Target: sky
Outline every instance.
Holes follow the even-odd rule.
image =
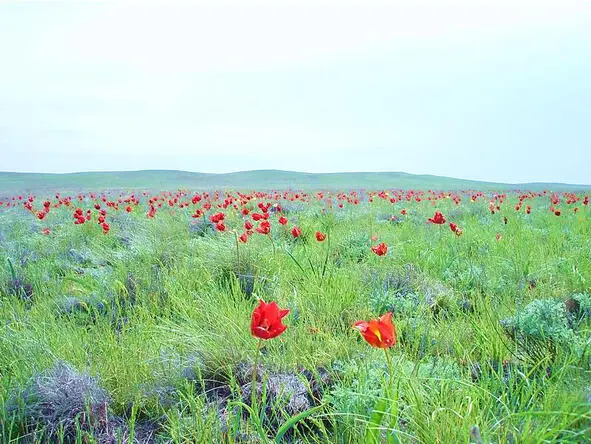
[[[166,169],[218,173],[259,169],[279,169],[311,172],[394,171],[503,182],[555,182],[591,184],[591,1],[481,1],[459,2],[398,0],[385,3],[304,2],[242,3],[152,3],[138,1],[58,3],[0,3],[0,171],[65,173],[80,171]]]

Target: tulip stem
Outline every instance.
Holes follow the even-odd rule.
[[[258,342],[255,355],[254,366],[252,373],[251,394],[251,408],[255,411],[256,396],[257,376],[258,370],[258,366],[260,351],[263,341],[260,337]]]
[[[273,249],[273,253],[275,256],[276,250],[275,244],[272,238],[270,233],[269,232],[268,236],[271,242]]]
[[[390,355],[387,348],[384,348],[384,351],[386,358],[388,368],[389,376],[389,385],[388,387],[389,395],[392,396],[393,380],[393,371],[391,359]]]
[[[237,262],[237,266],[239,273],[240,271],[240,260],[239,249],[238,234],[239,233],[235,232],[235,242],[236,248]]]

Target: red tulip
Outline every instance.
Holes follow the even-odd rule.
[[[441,212],[437,211],[436,211],[433,217],[429,218],[428,221],[434,224],[436,224],[440,225],[444,224],[446,220],[444,216]]]
[[[253,310],[251,321],[251,334],[256,337],[262,339],[269,339],[277,337],[285,331],[288,326],[282,325],[282,319],[289,313],[289,309],[280,309],[275,301],[268,304],[261,299],[258,306]]]
[[[223,232],[227,229],[226,228],[225,224],[221,221],[220,221],[215,224],[215,229],[218,231]]]
[[[239,240],[243,243],[246,243],[248,239],[248,234],[246,233],[244,233],[239,236]]]
[[[294,226],[291,231],[292,236],[295,238],[299,237],[302,233],[299,227],[295,226]]]
[[[259,227],[255,228],[258,233],[266,235],[270,233],[271,226],[269,221],[264,220],[260,222]]]
[[[388,249],[387,245],[383,242],[379,244],[371,247],[371,251],[375,253],[376,255],[381,256],[385,255],[386,254]]]
[[[395,327],[392,321],[392,312],[388,312],[376,320],[364,321],[358,321],[353,324],[353,328],[359,330],[364,339],[373,347],[385,349],[389,348],[395,345],[397,337]]]
[[[321,242],[325,240],[326,238],[326,234],[322,233],[323,232],[316,231],[315,236],[318,242]]]
[[[282,225],[286,225],[288,223],[288,219],[284,216],[280,216],[278,220],[278,222]]]
[[[225,214],[220,212],[210,216],[210,218],[209,218],[211,222],[216,224],[224,220],[225,216]]]
[[[452,222],[449,223],[449,224],[451,231],[455,233],[457,236],[461,236],[463,232],[461,228],[456,224]]]
[[[247,220],[244,224],[244,228],[247,230],[251,230],[253,227],[253,226],[252,222],[251,222]]]

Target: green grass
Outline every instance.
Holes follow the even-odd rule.
[[[465,180],[433,175],[417,175],[399,172],[307,173],[289,171],[269,170],[247,171],[223,174],[210,174],[179,171],[155,170],[147,171],[92,172],[61,174],[0,172],[0,193],[64,191],[72,192],[111,189],[131,190],[143,189],[155,191],[183,188],[209,190],[217,188],[262,190],[279,189],[303,189],[307,190],[328,189],[336,190],[345,189],[371,189],[390,188],[411,189],[409,188],[456,190],[467,189],[490,190],[513,190],[517,189],[538,190],[545,189],[571,191],[590,190],[591,185],[580,185],[549,183],[510,184]]]
[[[591,439],[591,305],[591,224],[591,209],[582,205],[578,214],[563,203],[560,218],[549,211],[547,198],[534,198],[532,215],[515,212],[516,196],[511,195],[496,214],[489,213],[487,198],[455,205],[450,199],[392,204],[385,200],[328,208],[322,200],[303,204],[282,201],[290,221],[284,228],[273,220],[272,239],[255,233],[246,244],[237,244],[232,229],[241,229],[242,217],[230,207],[226,212],[229,232],[199,235],[189,230],[193,208],[163,207],[152,220],[145,217],[145,201],[129,213],[108,209],[109,234],[103,235],[96,223],[73,225],[71,209],[55,208],[41,222],[20,208],[0,209],[0,432],[2,442],[19,442],[50,433],[44,424],[32,424],[18,405],[22,389],[31,386],[31,379],[61,362],[94,377],[110,396],[109,417],[120,418],[121,429],[139,437],[152,422],[155,442],[271,442],[285,430],[283,442],[425,442],[469,442],[474,426],[484,442],[583,442]],[[248,327],[257,296],[290,309],[285,334],[266,342],[261,360],[267,376],[326,372],[328,377],[309,410],[297,415],[269,395],[265,414],[248,410],[243,392],[244,366],[252,364],[257,343]],[[373,318],[393,308],[399,343],[391,350],[395,383],[390,391],[383,351],[369,347],[351,327],[356,320]],[[537,300],[555,301],[548,310],[558,310],[575,295],[580,299],[578,311],[547,317],[529,304]],[[465,230],[457,237],[448,228],[425,223],[436,208]],[[213,379],[223,386],[226,402],[234,403],[225,420],[211,396]],[[92,404],[74,434],[93,443],[92,412]],[[390,248],[382,258],[369,251],[374,234]],[[10,281],[15,277],[33,288],[31,299]],[[295,241],[288,231],[296,221],[304,234]],[[314,238],[317,229],[328,233],[328,240],[319,244]],[[404,208],[409,214],[392,223],[388,218]],[[72,204],[92,209],[92,199]],[[501,321],[511,319],[513,330],[505,329]],[[40,233],[46,225],[53,230],[48,237]],[[134,186],[150,176],[142,172]]]

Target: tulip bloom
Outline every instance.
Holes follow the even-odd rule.
[[[295,238],[299,237],[302,233],[299,227],[295,226],[294,226],[291,231],[292,236]]]
[[[371,251],[375,253],[376,255],[381,256],[385,255],[386,254],[388,249],[387,245],[383,242],[379,244],[371,247]]]
[[[269,221],[267,221],[263,220],[262,222],[261,220],[259,227],[255,228],[258,233],[266,235],[270,233],[271,226]]]
[[[280,309],[275,301],[267,304],[261,299],[258,306],[253,310],[251,321],[251,334],[256,337],[265,340],[277,337],[287,329],[287,326],[282,324],[282,319],[289,313],[289,309]]]
[[[429,218],[428,221],[434,224],[436,224],[440,225],[444,224],[446,220],[444,216],[441,212],[437,211],[436,211],[433,217]]]
[[[288,220],[285,216],[281,216],[280,218],[279,216],[278,222],[282,225],[286,225],[288,221]]]
[[[457,236],[461,236],[463,231],[462,230],[456,223],[450,222],[449,226],[450,226],[451,231],[455,233]]]
[[[321,242],[325,240],[326,238],[326,234],[322,233],[323,232],[316,231],[315,236],[318,242]]]
[[[358,321],[353,324],[353,328],[358,330],[366,341],[373,347],[385,349],[389,348],[395,345],[397,337],[395,327],[392,321],[392,312],[388,312],[376,320],[364,321]]]

